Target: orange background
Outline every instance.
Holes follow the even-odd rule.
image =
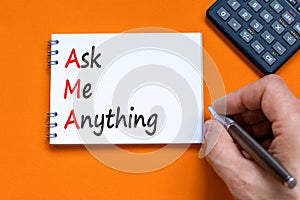
[[[249,62],[218,32],[206,21],[205,12],[215,0],[104,0],[66,1],[1,0],[0,7],[0,47],[1,59],[0,88],[1,136],[0,163],[1,199],[189,199],[233,199],[225,186],[204,159],[198,159],[199,145],[193,145],[173,164],[155,172],[140,174],[133,174],[121,172],[107,167],[92,157],[83,146],[50,146],[45,136],[48,131],[45,126],[47,121],[45,115],[49,108],[49,87],[50,75],[47,66],[47,42],[50,38],[51,33],[89,33],[122,32],[130,29],[142,27],[162,27],[172,29],[181,32],[189,32],[198,31],[203,33],[203,45],[218,67],[224,81],[226,92],[235,90],[260,78],[260,74],[250,66]],[[296,95],[300,96],[299,71],[300,53],[297,53],[277,74],[283,77]],[[143,146],[124,146],[131,151],[151,151],[157,147]],[[207,89],[205,89],[205,108],[211,100]],[[210,117],[205,111],[205,120]]]

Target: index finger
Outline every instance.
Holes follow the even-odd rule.
[[[293,94],[288,87],[280,77],[276,75],[269,75],[243,88],[229,94],[217,100],[213,103],[213,107],[217,112],[228,115],[240,114],[244,112],[249,111],[262,110],[266,117],[272,122],[282,119],[288,116],[290,112],[295,106],[295,104],[299,104],[298,100]]]

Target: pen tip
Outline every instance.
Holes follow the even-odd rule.
[[[210,106],[208,106],[208,108],[209,112],[213,115],[217,114],[216,113],[212,107]]]

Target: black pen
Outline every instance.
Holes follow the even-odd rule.
[[[252,158],[254,160],[262,167],[271,174],[278,180],[283,183],[286,187],[290,188],[294,188],[297,184],[297,180],[288,172],[282,164],[281,164],[269,153],[250,135],[234,121],[228,117],[217,113],[214,110],[210,105],[208,109],[215,120],[219,121],[226,128],[233,140],[237,142]]]

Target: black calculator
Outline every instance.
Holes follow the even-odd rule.
[[[265,74],[275,73],[292,55],[296,53],[300,46],[300,0],[217,0],[207,11],[207,16],[220,31],[228,37],[241,52],[245,54],[248,59]]]

